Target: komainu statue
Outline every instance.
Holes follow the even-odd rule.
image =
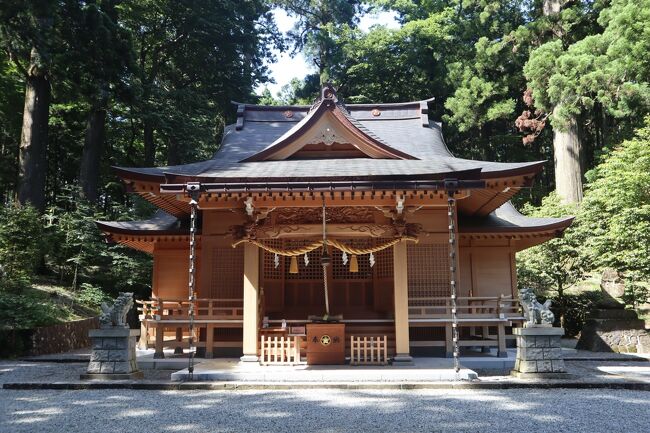
[[[124,328],[128,328],[129,326],[126,322],[126,317],[133,305],[133,292],[120,292],[112,307],[105,303],[101,304],[102,313],[99,318],[101,328],[111,328],[115,327]]]
[[[526,326],[543,325],[552,326],[554,322],[554,315],[550,310],[551,300],[546,300],[545,304],[540,304],[537,300],[536,296],[532,288],[523,288],[519,290],[519,298],[524,311],[524,317],[526,320]]]

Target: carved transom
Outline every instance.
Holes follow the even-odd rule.
[[[326,210],[327,223],[370,223],[374,222],[373,208],[363,207],[333,207]],[[275,224],[316,224],[322,222],[322,209],[318,208],[283,208],[275,210]]]
[[[310,140],[307,144],[317,144],[322,143],[328,146],[332,145],[336,142],[344,143],[348,141],[340,137],[334,132],[332,128],[328,127],[322,129],[319,133]]]

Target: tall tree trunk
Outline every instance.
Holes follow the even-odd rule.
[[[80,181],[83,196],[89,201],[93,203],[97,202],[99,185],[101,157],[104,145],[105,135],[106,111],[103,103],[99,106],[93,108],[89,116],[84,143],[80,171]]]
[[[571,118],[567,126],[564,131],[554,128],[553,135],[554,160],[556,191],[558,195],[564,203],[579,203],[583,197],[582,172],[584,153],[580,138],[578,125],[575,118]]]
[[[144,143],[144,162],[146,166],[153,166],[155,162],[156,145],[154,135],[154,128],[152,122],[148,119],[145,118],[143,122],[143,127],[144,133],[143,137]]]
[[[168,138],[167,159],[167,163],[169,166],[178,165],[181,163],[180,150],[178,140],[175,136],[171,135]]]
[[[44,211],[45,205],[45,185],[47,169],[47,151],[50,93],[50,84],[47,77],[47,71],[39,66],[40,60],[38,51],[34,47],[31,52],[30,64],[26,77],[26,85],[23,121],[19,154],[19,180],[17,197],[20,204],[30,204],[40,211]]]
[[[583,195],[582,176],[582,169],[585,157],[584,150],[579,133],[577,118],[573,117],[567,121],[567,125],[563,130],[553,127],[553,142],[555,175],[556,191],[558,195],[564,203],[579,203],[582,199]],[[545,16],[555,15],[559,13],[568,0],[544,0],[543,5],[543,12]],[[559,110],[560,104],[553,109],[554,113]]]

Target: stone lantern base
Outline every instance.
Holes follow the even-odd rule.
[[[512,333],[516,336],[517,344],[517,352],[514,370],[510,373],[514,376],[521,378],[565,378],[569,376],[566,372],[564,361],[562,357],[561,338],[564,334],[564,329],[555,327],[545,326],[534,326],[522,328],[514,328]]]
[[[143,373],[138,370],[135,352],[136,340],[141,331],[127,328],[107,328],[90,330],[89,333],[92,343],[92,353],[86,374],[80,375],[81,379],[97,379],[120,380],[137,379],[143,377]]]

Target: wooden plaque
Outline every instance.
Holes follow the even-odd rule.
[[[345,364],[345,325],[337,323],[310,323],[306,325],[307,331],[307,362],[310,365],[327,364]]]

